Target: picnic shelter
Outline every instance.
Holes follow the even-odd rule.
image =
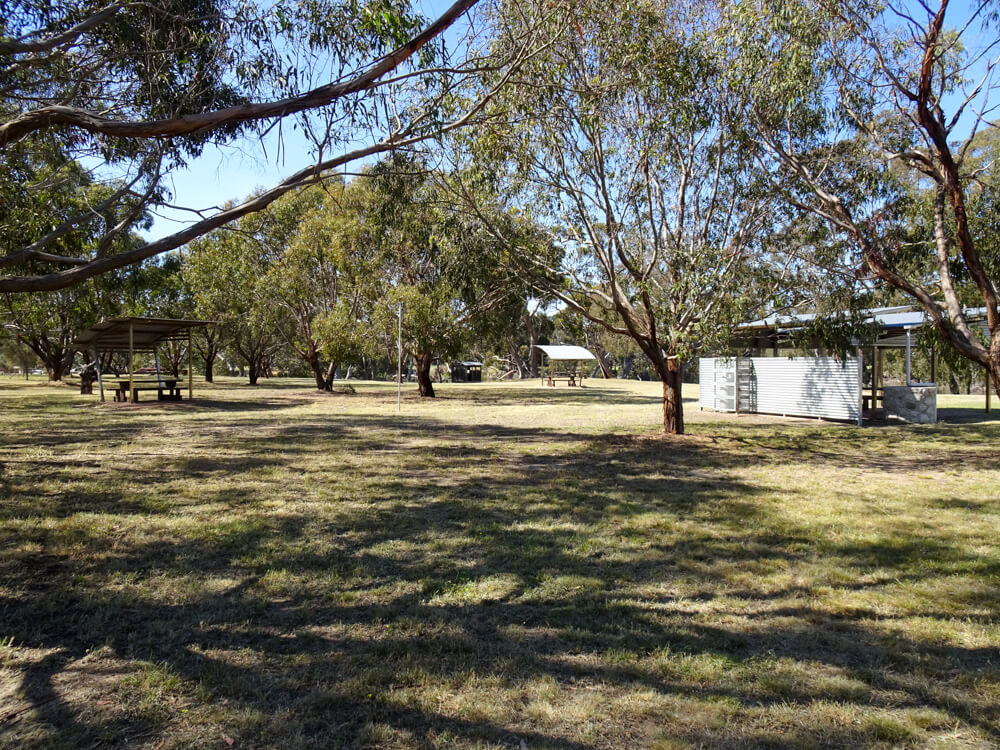
[[[181,386],[177,378],[163,378],[159,365],[158,346],[170,341],[186,341],[188,345],[188,376],[187,381],[188,399],[193,398],[193,358],[192,333],[194,329],[215,324],[211,321],[131,317],[101,321],[79,334],[73,344],[81,351],[92,353],[96,363],[101,402],[105,401],[104,375],[101,371],[100,354],[108,352],[128,352],[128,379],[118,378],[114,389],[114,401],[138,401],[140,391],[156,391],[159,401],[181,401]],[[156,379],[136,377],[135,356],[137,352],[153,353],[156,369]]]
[[[542,376],[543,383],[548,386],[553,387],[560,381],[565,381],[568,386],[583,386],[584,372],[578,369],[576,363],[589,360],[597,360],[596,356],[584,347],[573,345],[533,345],[548,357],[550,364],[550,370],[548,374]]]

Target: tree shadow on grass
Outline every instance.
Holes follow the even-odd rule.
[[[463,401],[487,405],[559,404],[560,405],[592,403],[596,401],[607,404],[624,405],[647,405],[663,402],[662,394],[652,395],[588,384],[582,387],[564,388],[556,388],[539,385],[535,387],[502,388],[477,387],[464,390],[453,389],[442,390],[439,396],[443,401],[459,399]],[[689,405],[697,402],[694,398],[688,398],[683,401]]]
[[[38,519],[64,518],[81,509],[110,516],[105,525],[74,525],[53,552],[48,522],[19,531],[18,546],[3,556],[2,635],[35,656],[14,657],[18,719],[0,719],[0,746],[125,747],[128,737],[178,734],[178,742],[218,746],[223,734],[245,747],[450,746],[588,748],[640,745],[661,736],[697,744],[873,746],[885,741],[884,731],[828,721],[781,731],[749,725],[756,711],[785,706],[804,719],[817,701],[838,701],[859,711],[930,708],[998,743],[998,709],[962,686],[1000,682],[992,649],[935,644],[884,627],[877,611],[838,614],[817,603],[821,593],[807,585],[768,599],[738,583],[825,556],[857,579],[875,567],[887,572],[878,587],[971,571],[988,580],[1000,571],[958,544],[886,536],[867,544],[818,539],[756,500],[763,489],[739,479],[737,468],[753,460],[781,460],[728,438],[717,443],[583,435],[566,432],[369,417],[280,425],[261,417],[240,436],[221,424],[210,454],[151,457],[137,463],[144,492],[161,500],[135,507],[135,487],[112,482],[101,491],[71,489],[51,499]],[[198,505],[229,510],[157,533],[122,535],[113,529],[133,511],[160,525],[184,515],[187,505],[172,491],[178,481],[199,481]],[[572,712],[574,696],[590,691],[604,701],[644,694],[658,709],[626,715],[595,707],[601,726],[581,735]],[[139,679],[110,691],[111,708],[100,710],[84,687],[66,683],[70,666],[81,679],[107,661],[126,663]],[[836,435],[816,436],[804,466],[834,463]],[[744,720],[688,722],[683,717],[695,707],[727,706]],[[791,663],[808,672],[793,679],[773,672]],[[80,468],[50,464],[48,482]],[[813,677],[834,670],[847,687]],[[172,707],[179,697],[191,707],[187,720]],[[32,491],[22,476],[9,500]],[[998,609],[995,600],[968,601],[969,607]],[[250,479],[236,488],[211,479]],[[184,728],[192,718],[213,735]],[[823,587],[851,591],[851,581]]]
[[[939,422],[958,425],[981,424],[1000,424],[1000,412],[996,411],[996,406],[991,412],[986,412],[984,408],[939,407],[936,412]]]

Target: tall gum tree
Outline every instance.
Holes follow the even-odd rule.
[[[553,264],[510,241],[510,261],[528,263],[534,287],[608,330],[635,340],[663,384],[663,428],[668,434],[685,432],[681,388],[684,363],[698,351],[724,339],[732,324],[752,314],[767,301],[775,280],[763,241],[778,220],[737,115],[739,91],[729,88],[716,60],[718,8],[710,2],[645,0],[624,4],[590,1],[573,3],[572,21],[562,27],[554,42],[524,66],[516,80],[490,102],[488,123],[477,128],[467,144],[474,154],[473,168],[495,180],[493,192],[548,232],[551,244],[563,249],[561,262]],[[517,28],[518,17],[510,13],[497,28]],[[496,236],[507,236],[501,225],[490,223]],[[498,35],[497,46],[519,34]],[[474,190],[464,192],[475,205]]]
[[[194,296],[195,313],[198,317],[217,322],[224,348],[235,354],[247,367],[250,385],[256,385],[260,376],[266,375],[267,363],[280,344],[273,326],[273,316],[268,307],[270,299],[263,288],[269,267],[267,257],[254,233],[260,226],[259,217],[247,217],[232,226],[219,229],[191,243],[184,250],[182,272],[187,286]]]
[[[766,3],[742,2],[732,6],[734,42],[742,52],[730,71],[752,95],[745,113],[765,149],[761,157],[775,176],[775,188],[789,204],[826,222],[834,237],[851,246],[843,260],[865,282],[904,294],[928,315],[942,341],[960,356],[985,368],[994,388],[1000,389],[1000,312],[997,288],[1000,270],[990,221],[977,216],[975,206],[989,206],[995,200],[997,163],[976,157],[983,131],[994,130],[1000,83],[996,76],[998,20],[995,2],[974,2],[957,9],[947,0],[925,3],[812,0],[772,0]],[[900,204],[914,184],[932,192],[933,216],[923,236],[915,239]],[[988,334],[983,341],[967,309],[983,309]]]

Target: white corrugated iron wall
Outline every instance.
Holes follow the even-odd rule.
[[[843,362],[831,357],[750,357],[750,370],[754,383],[753,412],[856,421],[860,418],[861,372],[860,358],[854,357]],[[711,367],[715,392],[712,397],[706,393],[707,383],[702,380],[699,400],[703,408],[713,408],[718,411],[736,411],[736,360],[713,359]]]
[[[715,409],[715,365],[717,361],[715,358],[701,358],[699,361],[699,407],[703,409]]]

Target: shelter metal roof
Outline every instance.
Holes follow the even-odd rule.
[[[596,356],[583,347],[572,345],[535,345],[535,347],[541,350],[552,360],[595,360]]]
[[[456,363],[466,367],[482,367],[483,363],[479,361],[461,361]]]
[[[151,349],[161,342],[187,338],[187,330],[195,328],[215,324],[210,321],[129,317],[101,321],[78,335],[73,344],[81,349],[116,350],[129,350],[131,329],[132,349],[140,350]]]
[[[924,311],[908,306],[893,307],[879,308],[864,311],[866,322],[875,323],[884,329],[918,327],[931,321]],[[779,314],[775,313],[762,319],[739,325],[741,330],[778,329],[793,329],[815,320],[818,316],[812,313]],[[965,314],[970,321],[975,321],[985,315],[985,308],[965,309]]]
[[[875,322],[885,327],[891,327],[916,326],[926,322],[926,315],[921,311],[916,311],[910,306],[879,308],[865,311],[866,322]],[[813,313],[802,313],[780,314],[776,313],[759,320],[742,324],[738,327],[743,330],[764,329],[783,329],[796,328],[815,320],[818,316]]]

